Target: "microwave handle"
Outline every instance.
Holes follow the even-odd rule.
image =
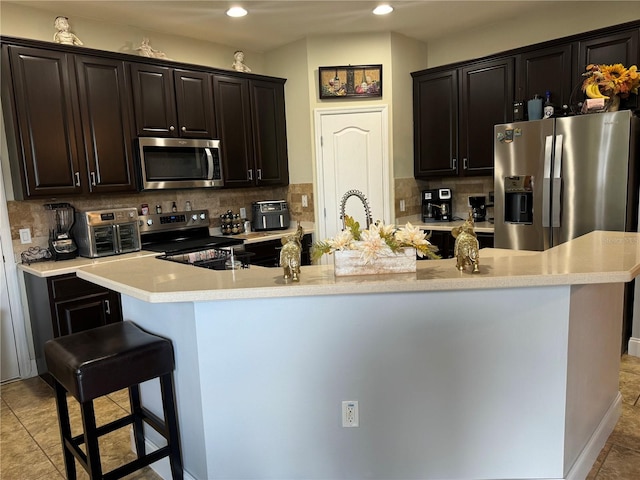
[[[208,172],[207,179],[209,180],[213,180],[214,172],[214,165],[213,156],[211,152],[210,148],[204,148],[205,153],[206,153],[208,165]]]

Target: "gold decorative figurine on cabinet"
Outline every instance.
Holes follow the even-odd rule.
[[[474,219],[470,211],[468,218],[461,226],[453,228],[451,233],[455,240],[454,249],[454,253],[456,260],[456,268],[462,272],[466,266],[473,266],[473,273],[479,273],[479,243],[476,235],[474,231]]]
[[[304,234],[303,230],[298,221],[298,226],[295,234],[286,236],[281,239],[283,246],[280,253],[280,266],[283,267],[285,280],[291,279],[295,282],[299,281],[301,259],[302,241]]]

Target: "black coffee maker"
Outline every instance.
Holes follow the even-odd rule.
[[[486,196],[469,196],[469,205],[471,206],[474,222],[480,222],[486,220]]]
[[[422,219],[424,223],[433,222],[442,222],[451,221],[453,216],[452,207],[452,192],[450,188],[441,188],[439,189],[423,190],[422,195]]]

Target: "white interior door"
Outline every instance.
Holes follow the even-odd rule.
[[[373,221],[382,220],[386,223],[391,223],[392,204],[390,190],[390,168],[388,138],[388,118],[387,107],[383,105],[374,107],[341,109],[319,109],[315,110],[317,190],[317,199],[318,239],[330,238],[343,229],[340,217],[341,198],[348,190],[359,190],[365,195],[370,205]],[[365,210],[358,197],[350,197],[345,204],[345,213],[355,218],[364,228],[366,224]]]

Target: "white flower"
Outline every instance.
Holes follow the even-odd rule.
[[[386,256],[392,253],[391,250],[379,233],[377,227],[372,229],[363,231],[361,237],[361,241],[356,243],[357,248],[362,251],[362,256],[367,264],[380,256]]]
[[[419,246],[424,245],[431,245],[426,238],[426,233],[417,227],[413,226],[411,223],[407,223],[404,227],[400,228],[395,234],[395,237],[398,242],[403,245],[412,246],[417,248],[417,253],[419,257],[423,257],[424,253],[420,250]]]
[[[344,230],[339,233],[332,239],[328,239],[327,242],[332,250],[340,250],[351,249],[351,245],[353,241],[353,236],[349,230]]]

